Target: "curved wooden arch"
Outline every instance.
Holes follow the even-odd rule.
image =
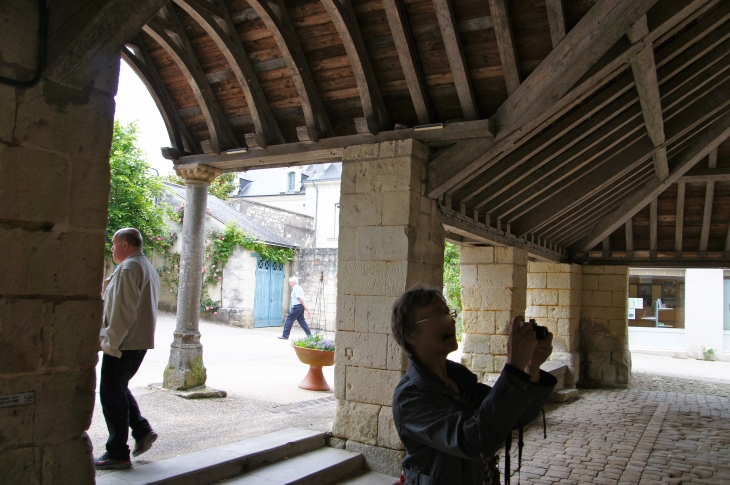
[[[369,57],[352,4],[349,0],[322,0],[322,4],[326,9],[336,28],[345,48],[354,73],[361,99],[363,112],[365,117],[364,124],[357,123],[358,132],[363,133],[367,130],[372,134],[378,129],[390,129],[390,122],[388,113],[385,107]]]
[[[290,72],[300,99],[306,125],[303,130],[297,130],[301,141],[316,141],[320,135],[332,136],[334,133],[328,117],[325,110],[307,62],[295,33],[294,27],[289,17],[284,3],[280,0],[249,0],[249,4],[259,16],[273,36]]]
[[[280,130],[261,88],[257,77],[234,26],[233,22],[224,2],[217,0],[210,2],[195,0],[174,0],[176,4],[186,11],[206,32],[216,44],[231,68],[243,91],[254,124],[255,134],[262,138],[257,139],[257,146],[264,147],[270,142],[277,144],[284,141]]]
[[[208,81],[172,7],[168,6],[160,11],[165,14],[166,19],[156,16],[142,29],[149,35],[168,53],[186,78],[199,104],[209,130],[211,139],[209,144],[203,143],[205,151],[210,151],[217,153],[226,148],[235,148],[239,145],[213,93]]]

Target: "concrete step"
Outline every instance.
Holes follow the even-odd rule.
[[[337,485],[395,485],[399,479],[372,471],[370,471],[353,478],[346,479],[343,481],[337,483]]]
[[[364,460],[361,454],[338,449],[324,447],[317,450],[254,470],[244,475],[226,480],[226,485],[334,485],[345,479],[363,472]]]
[[[97,477],[96,481],[97,485],[206,485],[216,483],[286,459],[299,456],[322,448],[325,443],[325,433],[294,428],[284,430],[229,444],[138,466],[130,469],[113,472]],[[270,484],[287,483],[288,482],[257,482]]]

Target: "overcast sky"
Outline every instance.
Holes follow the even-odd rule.
[[[118,90],[115,100],[116,104],[115,118],[125,125],[137,118],[139,130],[139,145],[146,153],[148,162],[163,175],[172,172],[172,162],[163,158],[160,153],[160,148],[170,146],[170,140],[163,120],[157,107],[144,84],[122,59]]]

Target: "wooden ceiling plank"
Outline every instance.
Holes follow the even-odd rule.
[[[370,59],[353,6],[350,0],[322,0],[322,4],[327,11],[335,26],[347,53],[357,84],[362,104],[363,113],[365,117],[375,123],[382,130],[387,130],[391,128],[389,115],[384,103]]]
[[[514,36],[506,0],[488,0],[495,32],[501,63],[503,70],[508,94],[510,95],[519,87],[522,78],[517,55]]]
[[[675,228],[675,252],[681,252],[683,243],[683,227],[684,217],[685,195],[685,183],[679,178],[676,205]]]
[[[249,4],[258,15],[272,35],[285,61],[294,82],[295,88],[300,99],[306,126],[310,130],[303,133],[311,133],[311,130],[316,130],[318,137],[333,136],[334,132],[318,91],[289,15],[286,6],[282,0],[248,0]]]
[[[193,154],[198,153],[198,149],[179,113],[172,98],[169,93],[147,51],[142,39],[137,35],[127,44],[133,49],[134,53],[129,52],[126,48],[122,49],[122,56],[128,64],[140,78],[147,88],[163,118],[170,137],[171,146],[183,153]]]
[[[634,249],[633,223],[633,218],[629,218],[625,224],[625,237],[626,251],[633,251]]]
[[[226,5],[220,0],[205,1],[197,0],[174,0],[176,4],[188,13],[206,32],[217,46],[225,58],[242,90],[254,125],[255,134],[264,137],[269,143],[283,143],[283,138],[277,122],[265,97],[257,77],[242,43]]]
[[[700,236],[699,251],[702,252],[706,252],[708,247],[709,235],[711,224],[712,207],[713,205],[715,183],[712,181],[707,181],[706,187],[703,212],[703,216]]]
[[[451,0],[433,0],[436,15],[450,67],[461,108],[463,119],[468,120],[475,120],[480,118],[479,111],[465,59]]]
[[[553,49],[565,36],[567,31],[564,4],[563,0],[546,0],[546,5]]]
[[[435,120],[433,104],[429,95],[419,60],[413,37],[402,0],[383,0],[385,12],[393,37],[394,42],[418,120],[419,124],[429,124]]]
[[[144,26],[143,30],[149,35],[168,53],[182,73],[190,86],[200,107],[211,137],[212,146],[226,149],[239,147],[239,145],[227,121],[187,37],[172,6],[168,5],[161,10],[165,14],[166,18],[155,17]]]
[[[730,113],[725,113],[690,142],[685,149],[675,157],[673,170],[667,179],[661,181],[654,179],[646,183],[644,187],[625,200],[618,209],[607,215],[590,233],[575,244],[576,248],[582,251],[588,251],[599,241],[612,232],[619,226],[667,188],[700,160],[706,156],[730,136]]]

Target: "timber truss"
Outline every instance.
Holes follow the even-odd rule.
[[[730,257],[730,147],[726,142],[730,132],[730,2],[718,0],[541,0],[528,3],[509,0],[288,0],[175,0],[158,11],[123,49],[123,57],[148,86],[163,115],[173,145],[162,152],[176,164],[202,163],[226,171],[339,161],[346,146],[415,137],[431,147],[427,194],[439,200],[449,238],[462,243],[523,245],[535,257],[559,261],[653,264],[728,264]]]

